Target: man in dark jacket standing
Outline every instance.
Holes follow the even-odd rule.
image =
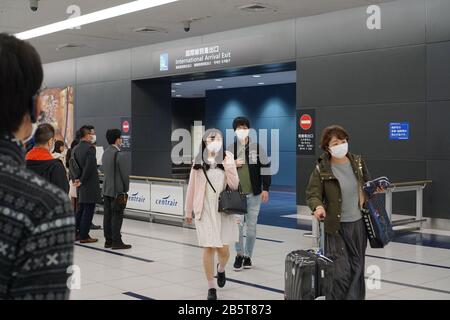
[[[260,145],[251,141],[249,137],[250,121],[244,117],[239,117],[233,120],[233,128],[236,134],[237,138],[234,144],[234,155],[242,191],[247,197],[247,209],[248,211],[239,227],[239,241],[235,245],[237,255],[235,259],[234,268],[235,271],[252,268],[252,256],[256,238],[256,231],[261,202],[266,203],[269,198],[269,190],[271,182],[270,167],[267,155]],[[246,226],[246,232],[245,245],[243,235],[244,223]]]
[[[39,55],[31,45],[10,35],[0,33],[0,300],[23,299],[43,300],[60,299],[68,299],[70,291],[67,285],[69,276],[68,269],[73,263],[74,222],[73,213],[66,193],[29,170],[25,166],[25,144],[33,135],[36,120],[35,105],[37,94],[43,79],[43,72]]]
[[[44,178],[51,183],[57,186],[67,194],[69,191],[69,185],[65,168],[61,160],[53,158],[52,154],[50,152],[53,150],[55,142],[55,129],[49,124],[42,124],[37,129],[34,137],[36,145],[26,156],[26,160],[27,168]]]
[[[95,209],[96,203],[101,202],[101,195],[99,178],[97,169],[96,150],[93,145],[96,139],[94,130],[90,129],[88,126],[84,126],[79,130],[80,136],[80,142],[73,151],[72,157],[74,158],[81,170],[81,177],[76,181],[76,185],[78,188],[78,203],[79,207],[76,216],[76,226],[79,233],[78,236],[80,243],[93,243],[98,241],[98,239],[92,238],[89,235],[91,225]]]
[[[130,168],[127,160],[120,151],[120,145],[122,144],[121,133],[120,129],[112,129],[107,131],[106,136],[107,140],[110,145],[105,151],[102,158],[104,177],[103,187],[104,203],[104,222],[105,248],[112,248],[113,250],[124,249],[130,249],[131,245],[124,244],[121,237],[121,230],[123,219],[124,210],[125,208],[115,203],[115,199],[118,194],[129,192],[129,184]]]

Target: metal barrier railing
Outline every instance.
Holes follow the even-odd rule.
[[[124,215],[132,219],[137,218],[136,214],[140,214],[138,215],[139,221],[144,216],[149,222],[154,221],[156,217],[160,220],[175,221],[184,221],[184,211],[182,215],[170,213],[166,213],[161,211],[154,211],[146,209],[131,207],[127,207]],[[151,187],[154,185],[168,185],[180,187],[183,189],[183,196],[182,203],[184,204],[187,188],[187,180],[183,179],[166,178],[156,177],[142,176],[138,176],[130,175],[130,187],[133,182],[147,184]],[[102,182],[104,178],[104,174],[99,172],[100,181]],[[151,200],[152,195],[150,189],[148,196]],[[136,215],[130,215],[130,213],[134,213]]]
[[[426,187],[428,185],[432,183],[432,180],[421,180],[423,181],[418,181],[399,183],[393,183],[391,188],[384,191],[386,196],[386,200],[385,207],[391,221],[394,227],[399,226],[418,223],[420,225],[418,227],[404,228],[401,230],[420,230],[422,227],[422,222],[427,221],[423,216],[423,191]],[[393,193],[404,192],[413,192],[416,191],[416,211],[415,218],[400,219],[393,221],[392,218],[392,213]]]

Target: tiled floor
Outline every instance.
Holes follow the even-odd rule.
[[[75,264],[79,266],[81,271],[81,288],[72,290],[71,299],[113,300],[142,299],[197,300],[206,299],[207,285],[202,269],[202,249],[198,247],[195,230],[172,226],[135,221],[125,219],[122,231],[125,242],[134,245],[131,250],[116,252],[104,249],[102,231],[93,231],[91,235],[99,238],[100,242],[94,245],[84,246],[77,245],[75,251]],[[382,280],[379,287],[373,289],[368,285],[367,292],[367,300],[416,299],[450,299],[450,250],[402,243],[392,242],[384,249],[372,249],[368,247],[366,265],[368,272],[367,277],[371,276],[373,266],[377,266]],[[231,258],[226,270],[229,280],[225,288],[217,290],[219,299],[234,300],[246,299],[255,300],[283,300],[284,278],[284,260],[287,253],[296,249],[311,247],[312,240],[303,236],[306,231],[297,229],[264,225],[258,225],[258,238],[254,253],[254,269],[235,273],[231,268],[234,258],[234,249],[231,250]],[[95,215],[95,222],[100,225],[103,217]],[[427,229],[427,234],[434,231]],[[374,283],[368,278],[367,283]]]

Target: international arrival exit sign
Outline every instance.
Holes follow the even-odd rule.
[[[389,126],[389,139],[392,140],[409,140],[410,130],[410,128],[409,123],[405,122],[401,122],[403,123],[390,123]]]

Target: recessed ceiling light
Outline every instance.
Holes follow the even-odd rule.
[[[254,75],[251,77],[256,78],[261,78],[261,75]]]
[[[278,11],[274,8],[269,7],[269,6],[258,3],[254,3],[252,4],[246,5],[239,7],[239,9],[244,11],[257,13],[260,12],[264,12],[271,11],[276,12]]]
[[[57,51],[64,49],[69,49],[78,48],[87,47],[86,45],[82,44],[67,43],[67,44],[58,45],[56,48]]]
[[[77,17],[65,20],[40,27],[19,33],[14,35],[20,39],[25,40],[45,35],[50,34],[80,26],[108,19],[151,8],[178,1],[179,0],[136,0],[131,2],[120,5],[97,11]]]
[[[175,96],[177,97],[181,97],[183,96],[179,94],[177,95]]]
[[[219,86],[216,88],[220,89],[225,88],[223,86]]]
[[[172,90],[172,93],[175,93],[176,91],[177,90]]]
[[[260,82],[259,81],[258,85],[264,85],[266,83]]]
[[[145,26],[146,27],[141,27],[135,28],[134,27],[133,32],[140,33],[167,33],[167,30],[162,28],[157,27],[153,27]]]
[[[181,83],[175,83],[175,86],[181,86]]]
[[[222,79],[215,79],[216,82],[222,82]]]

